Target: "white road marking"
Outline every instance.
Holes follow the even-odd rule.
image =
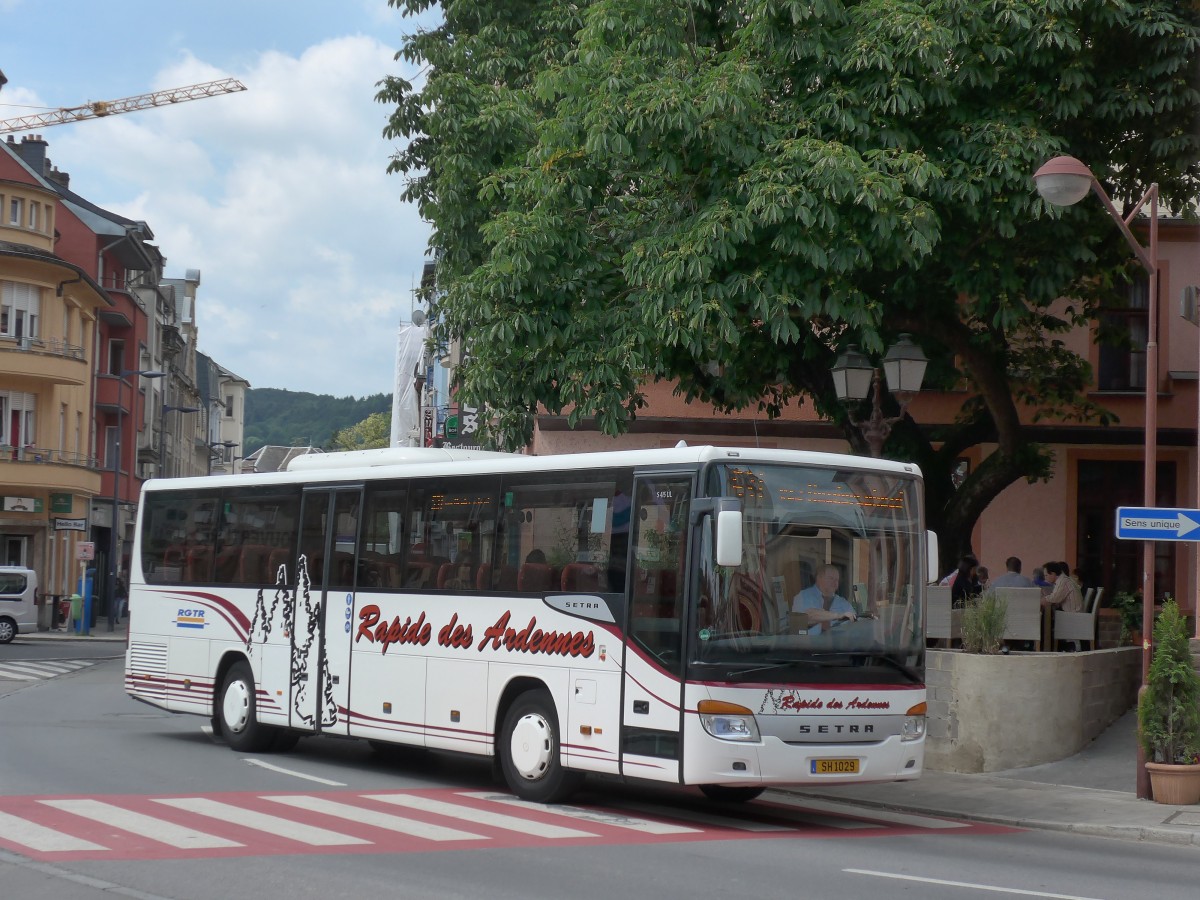
[[[310,795],[268,796],[261,799],[284,804],[295,808],[341,818],[378,828],[423,838],[434,841],[487,840],[485,836],[390,814],[359,806],[341,803]]]
[[[264,813],[201,797],[187,798],[154,798],[155,802],[216,819],[222,822],[235,824],[314,846],[342,846],[371,844],[371,841],[312,826]]]
[[[680,808],[669,811],[669,817],[721,828],[758,833],[769,833],[795,831],[795,827],[773,823],[768,823],[719,815],[686,808]],[[650,814],[662,813],[662,809],[646,804],[623,800],[609,805],[631,809]]]
[[[243,846],[239,843],[184,827],[171,822],[121,808],[104,802],[87,799],[56,799],[38,801],[46,805],[180,849],[209,849],[238,847]]]
[[[1098,898],[1091,898],[1078,895],[1064,894],[957,881],[857,869],[843,869],[847,873],[945,886],[949,886],[991,892],[1045,898],[1053,900],[1098,900]]]
[[[0,678],[25,681],[44,680],[41,676],[33,675],[12,670],[5,666],[0,666]]]
[[[460,792],[461,796],[502,804],[546,814],[557,815],[583,821],[650,834],[673,834],[698,833],[703,830],[681,825],[643,819],[633,818],[616,813],[570,806],[556,805],[551,806],[521,800],[508,795],[482,792]]]
[[[343,787],[348,786],[344,783],[330,780],[274,765],[258,759],[245,759],[244,761],[250,765],[256,766],[276,772],[334,787]]]
[[[553,839],[598,837],[593,833],[562,827],[445,802],[421,796],[384,794],[380,795],[362,795],[367,798],[394,805],[402,806],[452,818],[464,819],[482,825]]]
[[[51,852],[103,850],[108,848],[66,834],[11,815],[0,812],[0,833],[6,841],[22,845],[36,851]]]
[[[868,818],[873,821],[881,821],[897,824],[932,829],[955,829],[971,827],[966,823],[949,821],[911,814],[901,813],[883,810],[867,809],[849,804],[806,798],[793,797],[772,792],[769,797],[770,802],[795,807],[800,809],[824,812],[841,813]]]

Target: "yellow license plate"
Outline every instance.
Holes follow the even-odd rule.
[[[815,759],[811,761],[811,773],[817,775],[840,774],[858,774],[860,770],[860,760],[856,758],[832,758],[828,759]]]

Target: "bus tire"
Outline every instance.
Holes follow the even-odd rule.
[[[756,799],[765,791],[765,787],[739,787],[711,784],[706,785],[700,785],[701,792],[712,801],[727,803],[743,803]]]
[[[222,735],[230,748],[236,751],[255,753],[270,750],[275,739],[275,730],[258,722],[256,715],[256,690],[252,670],[244,660],[237,662],[229,669],[222,688],[219,709]]]
[[[505,715],[498,752],[505,782],[512,792],[522,799],[532,802],[547,803],[559,802],[575,791],[582,784],[583,774],[565,769],[562,764],[559,724],[552,697],[547,691],[540,689],[526,692],[517,697]]]

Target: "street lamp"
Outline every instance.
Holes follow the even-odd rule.
[[[908,334],[902,334],[884,356],[882,371],[852,344],[837,358],[831,371],[836,395],[841,402],[859,402],[872,394],[872,411],[870,417],[864,420],[851,419],[852,424],[861,430],[873,457],[881,457],[883,446],[895,422],[903,418],[908,405],[920,390],[928,360]],[[882,411],[881,398],[884,377],[890,392],[895,396],[899,407],[899,415],[885,418]]]
[[[121,468],[123,449],[123,389],[126,377],[131,375],[154,379],[165,377],[165,373],[157,370],[121,370],[118,376],[117,415],[117,423],[114,446],[112,513],[106,593],[108,628],[109,633],[115,631],[115,591],[119,561],[119,548],[118,539]]]
[[[207,444],[209,449],[207,474],[212,475],[212,466],[214,454],[218,452],[218,448],[231,449],[239,446],[237,442],[227,440],[225,441],[214,441]],[[224,462],[223,454],[220,459]]]
[[[1148,274],[1148,324],[1146,354],[1144,453],[1144,507],[1153,508],[1156,502],[1158,351],[1157,333],[1158,265],[1158,184],[1153,182],[1127,217],[1122,217],[1088,166],[1072,156],[1058,156],[1043,164],[1034,175],[1037,190],[1046,202],[1056,206],[1069,206],[1080,201],[1091,191],[1099,198]],[[1150,668],[1154,612],[1154,542],[1146,540],[1143,547],[1143,571],[1142,575],[1143,619],[1142,683],[1144,688]],[[1149,204],[1149,247],[1143,247],[1131,230],[1130,223]],[[1137,797],[1148,800],[1150,794],[1149,777],[1143,764],[1144,755],[1139,742],[1137,776]]]
[[[165,414],[172,411],[187,414],[201,412],[201,408],[194,406],[177,406],[165,404],[165,391],[164,393],[164,402],[160,409],[159,424],[160,446],[160,476],[168,477],[165,464],[166,458],[166,447]]]

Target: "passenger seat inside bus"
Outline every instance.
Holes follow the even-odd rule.
[[[543,592],[551,590],[552,580],[552,570],[549,565],[541,563],[525,563],[520,568],[517,580],[517,590],[525,592]]]

